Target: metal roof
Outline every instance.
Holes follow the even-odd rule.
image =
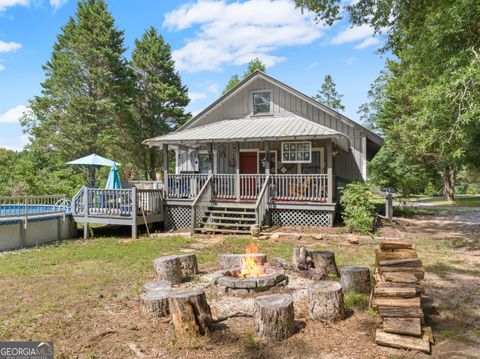
[[[202,143],[221,142],[232,142],[275,140],[295,140],[310,139],[333,138],[338,144],[338,145],[347,151],[349,150],[349,141],[347,137],[339,132],[324,126],[302,118],[298,116],[293,115],[284,117],[266,116],[253,116],[248,118],[224,120],[201,126],[178,131],[165,135],[145,140],[143,143],[152,146],[159,146],[163,144],[182,145],[193,145]]]

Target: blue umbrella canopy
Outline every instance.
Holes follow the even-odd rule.
[[[117,165],[117,163],[113,161],[103,157],[96,154],[92,154],[85,157],[68,162],[65,164],[72,165],[94,166],[110,166]]]
[[[113,164],[110,170],[110,171],[105,188],[108,189],[121,189],[122,185],[120,177],[118,168],[116,164]]]

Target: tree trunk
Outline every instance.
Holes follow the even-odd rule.
[[[169,299],[169,309],[177,340],[183,342],[187,342],[193,337],[200,335],[205,335],[211,331],[212,318],[211,309],[207,302],[204,290],[199,289],[180,291],[172,294]]]
[[[455,170],[450,167],[451,166],[446,166],[444,170],[443,176],[444,178],[444,189],[443,193],[446,200],[450,201],[454,201],[455,184],[456,176]]]
[[[267,296],[256,297],[254,304],[254,325],[256,334],[264,338],[272,340],[280,341],[289,337],[294,334],[294,313],[293,300],[290,295],[267,295]]]
[[[94,166],[89,166],[87,167],[88,181],[88,186],[93,187],[95,187],[95,181],[96,167]]]
[[[313,319],[322,323],[327,324],[339,321],[344,319],[344,302],[342,288],[339,282],[331,281],[320,281],[315,283],[308,288],[308,295],[310,314]]]
[[[182,275],[185,278],[189,278],[194,275],[198,273],[198,268],[197,259],[195,254],[183,254],[178,256],[181,265]]]
[[[174,292],[170,289],[156,289],[142,294],[141,298],[143,305],[142,309],[144,314],[149,316],[158,317],[163,317],[168,315],[169,311],[168,298]]]
[[[155,147],[151,147],[149,150],[149,168],[150,180],[155,181],[157,180],[155,168],[156,166],[156,155],[157,155]]]
[[[368,267],[358,266],[346,266],[340,268],[340,281],[344,293],[351,291],[356,293],[360,293],[369,294],[371,289],[371,284],[370,271]]]
[[[181,263],[179,257],[175,255],[170,255],[172,256],[167,256],[158,258],[154,260],[154,266],[157,277],[158,280],[163,281],[167,281],[173,284],[177,284],[181,282],[182,276],[182,272]]]
[[[332,274],[340,278],[340,274],[336,265],[335,256],[333,252],[325,251],[311,251],[310,254],[314,264],[314,268],[318,271],[322,272],[326,275]]]

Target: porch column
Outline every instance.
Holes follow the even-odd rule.
[[[237,201],[240,201],[240,151],[239,144],[238,142],[234,144],[236,149],[235,152],[235,197]]]
[[[213,148],[213,143],[209,143],[208,146],[208,161],[209,159],[208,166],[208,172],[209,176],[213,174],[213,163],[214,159]]]
[[[326,146],[327,168],[327,202],[332,204],[333,200],[334,187],[333,182],[333,163],[332,146],[332,142],[331,140],[327,140]]]
[[[168,146],[167,144],[163,144],[162,146],[163,154],[163,167],[164,191],[167,196],[168,196]]]
[[[268,141],[266,141],[264,145],[265,155],[265,173],[267,176],[270,175],[270,145]]]

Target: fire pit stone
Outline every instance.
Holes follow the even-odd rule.
[[[245,294],[264,291],[267,291],[274,287],[280,287],[288,285],[288,278],[285,274],[283,269],[277,267],[267,266],[263,266],[265,274],[256,276],[248,276],[244,277],[240,276],[241,269],[220,270],[213,275],[213,283],[225,292],[239,294]]]

